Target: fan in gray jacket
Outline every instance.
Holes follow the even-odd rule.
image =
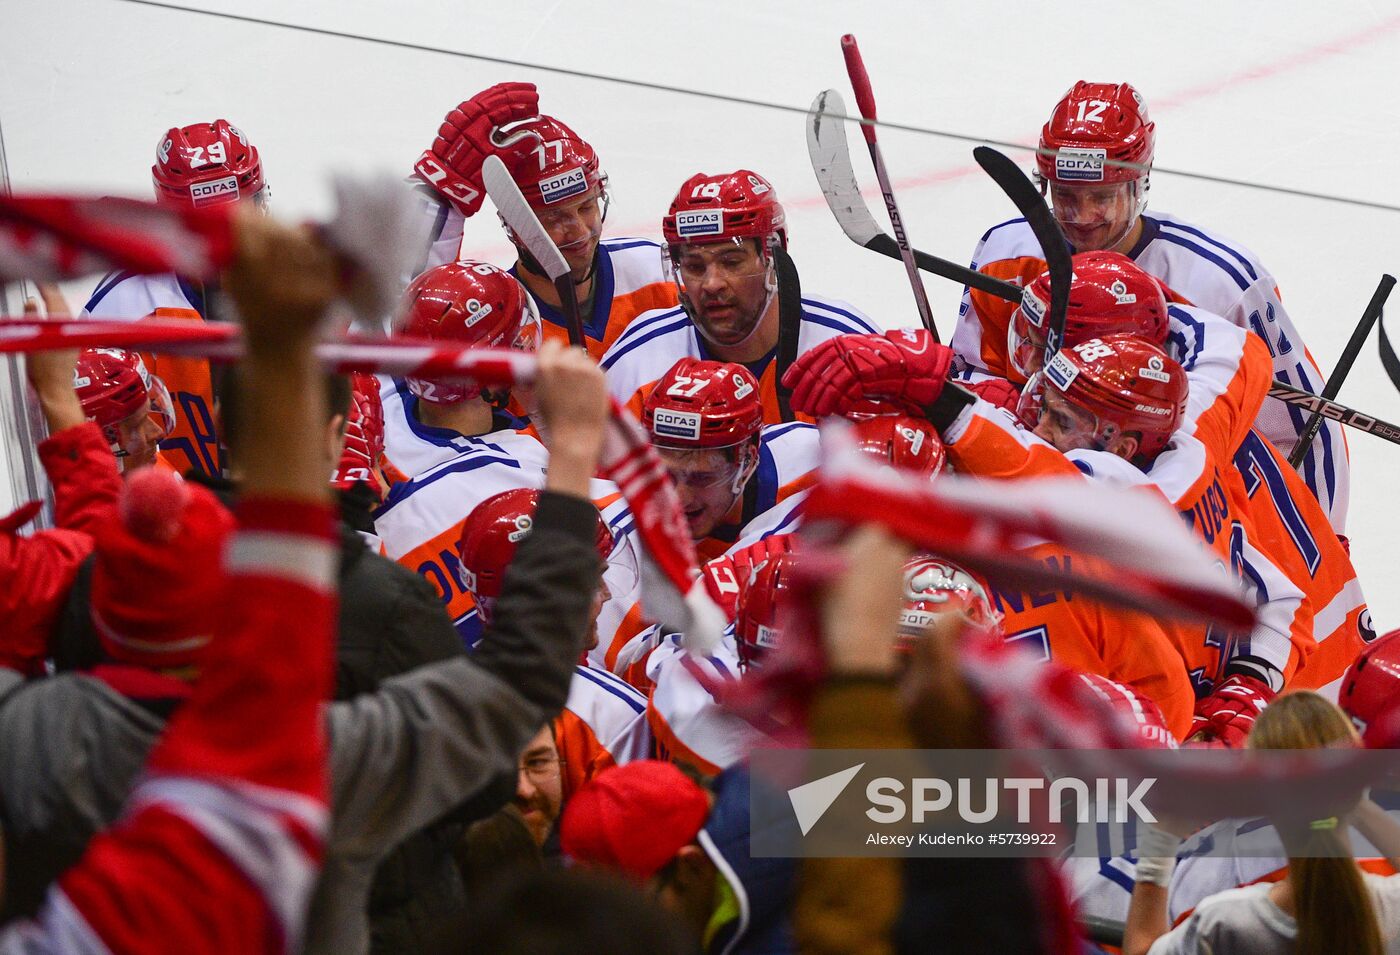
[[[588,480],[596,469],[609,404],[601,371],[583,353],[549,343],[541,350],[538,401],[550,431],[550,466],[531,534],[518,548],[490,632],[474,655],[433,664],[385,682],[378,691],[326,707],[326,722],[331,744],[332,824],[323,876],[312,905],[307,951],[352,955],[369,950],[366,901],[377,862],[398,843],[471,797],[500,775],[514,773],[518,753],[531,736],[564,705],[575,659],[581,651],[601,570],[594,540],[597,516],[588,496]],[[14,843],[67,856],[115,818],[163,724],[163,718],[91,674],[68,673],[27,683],[14,671],[0,671],[0,815]],[[17,858],[10,871],[20,874],[27,862]]]

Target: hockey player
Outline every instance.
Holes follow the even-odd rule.
[[[1258,623],[1247,639],[1239,640],[1211,629],[1195,642],[1184,628],[1173,639],[1198,689],[1194,733],[1238,746],[1256,715],[1314,649],[1311,612],[1302,593],[1256,546],[1250,518],[1233,505],[1226,488],[1229,462],[1220,462],[1207,445],[1178,428],[1187,400],[1187,378],[1181,367],[1155,345],[1130,335],[1109,335],[1061,351],[1044,371],[1045,385],[1035,435],[1018,428],[1005,415],[956,385],[945,387],[952,366],[952,350],[934,343],[926,332],[900,329],[885,336],[859,336],[833,341],[800,360],[790,373],[795,405],[815,414],[866,409],[875,397],[923,411],[942,434],[953,465],[962,471],[992,478],[1069,475],[1152,489],[1172,504],[1227,567],[1252,590],[1258,603]],[[1264,395],[1257,391],[1240,413],[1249,421]]]
[[[661,272],[659,245],[649,240],[636,238],[600,239],[609,204],[606,175],[594,148],[560,120],[539,114],[537,91],[532,83],[501,83],[480,93],[448,113],[432,145],[415,164],[415,176],[433,197],[434,222],[429,267],[457,260],[465,219],[479,210],[484,193],[480,170],[487,155],[498,155],[570,267],[589,353],[597,359],[635,317],[651,309],[672,307],[676,301],[674,287]],[[567,325],[557,290],[538,262],[506,227],[519,257],[510,271],[525,285],[543,318],[545,336],[567,341]]]
[[[793,516],[818,462],[819,440],[815,426],[796,422],[764,427],[758,380],[744,365],[682,357],[648,390],[640,417],[677,487],[689,526],[702,561],[718,557],[742,538],[752,537],[759,521],[774,534],[785,528],[778,527]]]
[[[554,721],[555,744],[563,767],[563,795],[565,799],[604,768],[651,756],[651,737],[645,716],[646,700],[635,689],[605,670],[586,664],[576,666],[564,711]],[[489,623],[495,598],[499,596],[507,569],[517,546],[530,532],[539,491],[523,488],[492,495],[475,508],[465,522],[457,549],[462,586],[471,592],[484,623]],[[585,648],[592,651],[598,644],[597,618],[609,596],[606,571],[593,605],[593,626]],[[613,548],[613,535],[600,516],[596,525],[599,559],[606,564]]]
[[[175,417],[169,393],[161,379],[149,373],[141,357],[137,353],[114,349],[85,349],[79,354],[74,373],[74,385],[85,416],[100,427],[124,473],[155,464],[161,459],[158,443],[174,429]]]
[[[222,119],[170,129],[159,141],[152,173],[158,203],[196,208],[245,200],[262,205],[269,195],[257,149],[239,129]],[[176,422],[160,447],[173,468],[219,477],[225,468],[216,422],[211,368],[206,359],[144,355],[146,365],[170,387]],[[79,316],[107,320],[134,320],[149,317],[200,322],[220,319],[217,287],[174,274],[145,275],[117,272],[104,276]]]
[[[1155,124],[1149,120],[1144,100],[1132,86],[1078,82],[1060,100],[1041,133],[1037,175],[1048,193],[1056,217],[1075,251],[1109,250],[1123,253],[1167,285],[1175,301],[1199,306],[1257,334],[1269,348],[1276,378],[1309,391],[1319,391],[1323,378],[1281,302],[1274,280],[1252,253],[1235,242],[1164,213],[1145,214],[1148,178],[1154,154]],[[951,345],[965,368],[1007,377],[1010,368],[1007,340],[1013,305],[980,290],[966,290]],[[1001,279],[1029,285],[1045,267],[1040,246],[1024,219],[1018,218],[993,227],[985,233],[973,254],[973,267]],[[1328,421],[1305,460],[1302,473],[1339,533],[1344,533],[1349,484],[1349,464],[1341,426]],[[1302,411],[1272,400],[1260,411],[1258,427],[1286,455],[1292,451],[1306,422]],[[1131,163],[1135,166],[1111,166],[1105,160]]]
[[[504,451],[514,457],[526,456],[539,467],[543,467],[543,449],[529,421],[512,411],[509,394],[485,392],[473,382],[456,379],[380,379],[380,393],[385,429],[385,445],[381,466],[387,484],[395,486],[480,445],[474,439],[489,433],[508,441]],[[481,347],[512,347],[531,352],[537,348],[542,334],[540,319],[522,285],[505,271],[486,263],[463,261],[436,267],[422,274],[405,290],[400,307],[401,331],[406,336]]]
[[[1158,283],[1125,257],[1115,253],[1093,252],[1076,255],[1064,333],[1067,347],[1108,334],[1129,331],[1157,344],[1182,365],[1190,383],[1187,407],[1180,427],[1206,444],[1218,461],[1233,460],[1234,467],[1221,470],[1236,508],[1249,515],[1255,544],[1309,598],[1318,649],[1303,663],[1291,686],[1316,689],[1334,683],[1372,635],[1366,602],[1347,550],[1333,531],[1327,515],[1299,474],[1289,466],[1282,453],[1258,432],[1242,409],[1256,406],[1272,374],[1272,362],[1263,340],[1197,307],[1167,303]],[[1032,374],[1035,383],[1027,386],[1024,414],[1033,428],[1040,409],[1038,373],[1044,348],[1043,323],[1049,300],[1048,272],[1028,286],[1021,305],[1013,311],[1008,342],[1011,364],[1017,372]]]
[[[772,424],[795,419],[778,384],[782,372],[797,354],[836,334],[875,332],[872,322],[852,306],[838,300],[802,294],[796,272],[788,255],[785,213],[770,182],[750,171],[743,169],[720,175],[695,174],[682,185],[661,225],[666,243],[665,260],[679,296],[679,307],[651,311],[635,320],[601,359],[613,394],[625,404],[684,356],[744,364],[760,382],[764,422]]]
[[[911,637],[931,624],[934,615],[953,608],[962,612],[973,625],[1000,632],[1007,643],[1015,643],[1044,661],[1053,660],[1082,674],[1090,674],[1126,685],[1160,707],[1175,738],[1183,738],[1190,728],[1195,697],[1194,688],[1178,651],[1163,626],[1147,614],[1117,610],[1066,589],[1025,590],[993,584],[987,587],[955,564],[929,556],[916,556],[905,566],[905,599],[901,630]],[[1025,553],[1063,571],[1092,562],[1053,544],[1039,544],[1028,549]]]

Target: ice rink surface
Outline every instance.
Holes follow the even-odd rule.
[[[1400,3],[1237,0],[1104,5],[916,2],[705,2],[367,2],[363,0],[245,0],[204,8],[801,107],[827,86],[850,94],[837,40],[847,31],[859,38],[883,119],[969,135],[1032,144],[1054,101],[1077,79],[1132,82],[1145,95],[1158,128],[1157,166],[1400,205]],[[56,187],[148,196],[154,148],[166,128],[224,116],[244,129],[261,151],[277,214],[294,218],[326,210],[331,170],[408,170],[450,106],[486,86],[509,78],[536,82],[544,110],[563,119],[595,145],[611,178],[613,204],[605,234],[659,236],[659,220],[680,182],[695,172],[750,167],[774,181],[788,211],[791,248],[806,289],[849,300],[891,328],[918,322],[901,264],[859,249],[843,236],[824,204],[808,164],[801,115],[585,78],[305,33],[112,0],[3,0],[0,117],[14,188]],[[1382,271],[1400,272],[1400,213],[1207,182],[1158,171],[1148,204],[1234,238],[1261,256],[1323,372],[1329,372]],[[962,262],[987,227],[1016,215],[1008,201],[971,161],[971,143],[887,129],[880,135],[912,240],[927,251]],[[1356,563],[1380,631],[1400,625],[1400,446],[1349,431],[1354,476],[1349,526]],[[1352,372],[1339,400],[1379,417],[1400,422],[1400,399],[1380,368],[1373,339]],[[469,223],[464,252],[504,263],[509,251],[489,210]],[[961,288],[930,276],[925,282],[945,339],[953,325]],[[855,130],[849,130],[857,173],[868,190],[875,181]],[[1030,153],[1011,153],[1029,169]]]

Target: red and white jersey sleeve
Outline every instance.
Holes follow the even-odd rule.
[[[600,363],[608,377],[609,389],[619,402],[629,405],[635,413],[640,411],[640,393],[663,376],[680,358],[712,359],[711,355],[693,323],[681,307],[649,311],[635,319],[605,353]],[[880,331],[870,319],[850,304],[838,300],[804,294],[798,341],[798,354],[803,353],[823,341],[841,334],[868,334]],[[784,421],[777,397],[776,355],[748,367],[758,379],[763,400],[765,423],[776,424]]]
[[[457,551],[462,525],[473,509],[488,497],[515,488],[542,488],[548,455],[544,445],[529,431],[503,430],[472,438],[455,438],[464,446],[441,463],[395,485],[375,514],[375,530],[387,556],[423,576],[437,591],[464,640],[472,643],[481,631],[473,599],[462,583]]]
[[[651,733],[646,714],[646,698],[614,674],[589,666],[577,666],[575,670],[563,712],[554,721],[555,740],[563,765],[563,792],[565,799],[603,770],[636,760],[650,758],[653,752]]]
[[[722,707],[713,692],[740,679],[739,661],[731,629],[713,653],[705,655],[690,654],[681,647],[679,635],[671,635],[651,654],[647,672],[654,684],[648,706],[648,717],[661,754],[667,758],[688,764],[708,775],[713,775],[746,758],[753,747],[771,742],[751,724]]]
[[[240,527],[227,556],[229,606],[211,646],[205,672],[147,760],[146,773],[131,795],[123,819],[93,839],[79,863],[61,877],[34,923],[12,923],[0,937],[2,953],[112,953],[287,953],[300,951],[308,901],[318,876],[328,824],[325,747],[320,706],[331,690],[336,560],[331,509],[269,500],[246,500],[240,507]]]
[[[633,321],[646,312],[675,308],[678,300],[675,284],[665,277],[662,266],[663,249],[657,242],[640,238],[616,238],[600,240],[595,267],[591,314],[583,315],[586,349],[592,357],[599,360]],[[545,337],[568,343],[567,323],[560,310],[531,293],[542,320]],[[512,274],[519,275],[519,265],[511,269]]]

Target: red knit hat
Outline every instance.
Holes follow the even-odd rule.
[[[113,660],[150,667],[178,667],[196,663],[207,645],[220,612],[224,580],[223,549],[235,523],[231,515],[210,491],[155,466],[133,472],[125,482],[117,512],[94,533],[96,558],[91,587],[91,619],[105,651]]]
[[[614,869],[642,882],[650,878],[674,858],[682,848],[694,841],[709,815],[710,805],[706,791],[671,763],[654,760],[640,760],[606,770],[578,790],[570,799],[561,818],[561,845],[565,854],[578,862]]]

